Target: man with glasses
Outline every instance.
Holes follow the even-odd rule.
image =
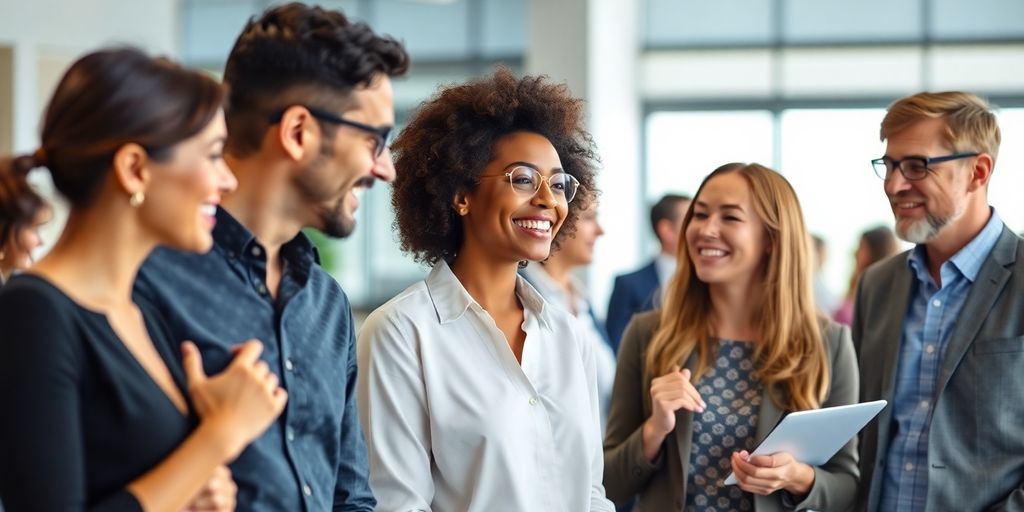
[[[193,340],[200,349],[207,373],[218,372],[228,363],[236,344],[254,338],[264,342],[262,358],[289,393],[289,402],[279,419],[230,466],[238,488],[237,509],[253,511],[371,511],[377,505],[368,483],[367,453],[356,406],[356,351],[351,309],[343,290],[318,264],[317,251],[301,230],[310,226],[333,238],[352,234],[358,193],[378,180],[391,181],[395,173],[386,145],[394,120],[391,78],[406,72],[409,56],[397,41],[374,34],[366,24],[350,22],[342,13],[293,3],[272,8],[247,24],[231,51],[224,75],[229,91],[226,108],[228,135],[225,158],[239,180],[238,188],[217,211],[213,250],[200,256],[159,249],[148,259],[136,282],[136,298],[158,304],[177,340]]]
[[[871,511],[1024,510],[1024,437],[1020,433],[1024,413],[1024,267],[1024,242],[1005,225],[986,197],[1000,143],[1000,132],[990,107],[975,95],[961,92],[919,93],[893,103],[881,124],[881,139],[887,144],[885,154],[872,162],[890,202],[898,236],[917,245],[910,251],[869,268],[858,285],[852,334],[861,363],[861,400],[887,399],[890,405],[862,432],[860,447],[861,484],[858,508]]]

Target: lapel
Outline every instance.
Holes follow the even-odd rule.
[[[768,389],[766,387],[762,393],[762,400],[760,405],[756,436],[756,441],[755,446],[759,445],[778,423],[782,416],[782,412],[772,399]],[[786,393],[780,389],[777,390],[782,400],[786,399]]]
[[[680,409],[676,414],[676,427],[674,430],[679,459],[684,470],[683,478],[683,483],[685,486],[686,469],[689,465],[692,436],[693,413],[684,409]],[[696,351],[688,359],[684,367],[690,369],[691,373],[695,372],[697,361]]]
[[[904,323],[914,277],[907,264],[908,252],[905,257],[899,259],[897,272],[888,281],[889,288],[879,294],[878,301],[873,304],[876,311],[882,319],[877,336],[867,336],[865,341],[869,340],[877,345],[862,347],[862,354],[879,354],[880,360],[871,357],[866,363],[867,368],[862,368],[862,374],[870,373],[875,369],[880,368],[880,372],[877,376],[880,388],[878,397],[892,401]],[[881,413],[878,421],[880,446],[887,445],[889,424],[893,407],[886,407]],[[877,311],[878,307],[887,308],[883,311]]]
[[[1000,293],[1012,275],[1010,268],[1015,262],[1018,237],[1004,225],[1003,230],[992,251],[983,264],[975,281],[971,286],[960,314],[952,333],[945,353],[935,389],[936,401],[966,352],[974,342],[979,331]]]

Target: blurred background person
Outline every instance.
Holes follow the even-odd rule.
[[[897,253],[899,249],[895,235],[889,227],[879,226],[862,232],[854,256],[855,265],[851,275],[847,291],[843,301],[833,314],[833,320],[844,325],[851,325],[853,318],[853,308],[855,299],[856,289],[861,275],[868,267]]]
[[[827,242],[823,237],[817,234],[811,234],[813,253],[813,287],[815,303],[818,307],[825,315],[829,315],[839,307],[840,301],[836,295],[828,285],[825,276],[825,269],[828,262],[829,255]]]
[[[16,271],[27,269],[34,262],[32,251],[43,245],[43,239],[38,229],[52,218],[52,210],[28,182],[27,176],[19,171],[0,173],[0,287]],[[6,169],[14,170],[15,166],[12,161],[1,164]]]
[[[127,48],[90,53],[74,63],[61,80],[48,105],[42,125],[41,146],[34,154],[11,159],[0,174],[26,175],[32,168],[47,167],[57,188],[72,206],[69,221],[54,248],[28,271],[12,278],[0,293],[0,324],[4,330],[0,351],[0,408],[7,412],[0,426],[0,498],[9,512],[28,510],[164,510],[233,508],[235,488],[223,466],[231,460],[281,412],[287,397],[266,365],[257,362],[262,346],[255,340],[242,345],[227,370],[208,379],[194,345],[173,340],[151,303],[132,301],[132,284],[144,258],[159,244],[202,253],[211,249],[214,207],[236,184],[221,156],[226,131],[222,109],[223,89],[209,77]],[[211,503],[203,492],[215,480],[220,491]]]
[[[637,495],[636,511],[686,510],[846,510],[853,505],[857,482],[856,441],[852,440],[822,466],[811,466],[784,452],[758,456],[749,455],[786,413],[857,402],[858,376],[849,329],[822,318],[813,302],[810,242],[800,205],[790,184],[779,173],[757,164],[733,164],[721,165],[704,180],[684,221],[679,251],[679,267],[668,288],[662,310],[636,315],[627,329],[621,346],[605,444],[605,480],[609,497],[621,504]],[[728,487],[723,482],[731,471],[740,484]]]
[[[572,272],[588,265],[593,261],[595,242],[605,233],[598,221],[598,206],[595,200],[591,205],[581,207],[575,234],[561,239],[558,249],[553,251],[547,259],[522,269],[520,273],[538,292],[548,302],[569,312],[578,320],[579,332],[593,348],[597,373],[597,386],[600,404],[602,432],[606,423],[608,403],[611,395],[616,361],[604,326],[595,315],[584,283]]]
[[[467,510],[613,511],[601,484],[602,462],[594,345],[578,334],[578,321],[562,309],[548,304],[517,272],[522,262],[548,259],[553,244],[573,235],[580,210],[595,196],[596,147],[584,127],[583,104],[564,84],[554,84],[542,77],[518,78],[505,68],[488,77],[445,88],[417,110],[394,144],[396,175],[392,196],[402,246],[419,261],[434,266],[429,275],[369,315],[359,334],[359,404],[370,457],[370,482],[381,510]]]
[[[684,195],[668,194],[659,199],[650,210],[650,225],[659,242],[660,252],[650,263],[635,271],[627,274],[616,276],[610,299],[606,318],[609,338],[613,348],[617,352],[621,337],[626,326],[635,313],[652,310],[660,303],[659,291],[664,288],[675,271],[677,251],[682,220],[690,204],[691,198]]]

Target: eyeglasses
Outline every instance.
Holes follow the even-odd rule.
[[[316,118],[328,122],[351,127],[366,133],[374,137],[374,157],[379,158],[389,144],[392,130],[392,126],[380,127],[376,127],[350,120],[344,118],[329,112],[317,108],[301,105],[309,111]],[[269,119],[270,124],[275,124],[280,122],[283,116],[285,110],[282,110],[272,115]]]
[[[535,169],[524,166],[517,166],[502,175],[483,175],[478,178],[486,178],[507,177],[513,190],[518,193],[533,196],[540,188],[541,182],[546,180],[550,189],[557,199],[564,199],[566,203],[571,202],[575,196],[579,186],[578,180],[572,175],[562,172],[558,172],[546,177]]]
[[[971,153],[959,153],[937,157],[925,157],[911,156],[898,161],[886,156],[871,161],[877,176],[886,181],[897,168],[904,178],[910,181],[917,181],[926,177],[931,165],[970,157],[978,156],[980,153],[973,152]]]

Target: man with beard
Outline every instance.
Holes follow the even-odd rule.
[[[230,466],[238,488],[237,509],[259,511],[371,511],[376,504],[368,484],[366,449],[355,402],[356,356],[351,307],[342,289],[319,265],[316,250],[300,229],[313,227],[332,237],[345,237],[354,230],[357,192],[371,186],[375,180],[392,181],[395,172],[386,145],[394,120],[391,78],[407,71],[408,57],[401,44],[390,38],[377,36],[366,24],[350,22],[342,13],[295,3],[272,8],[247,24],[230,53],[224,76],[229,92],[225,110],[229,134],[224,157],[238,178],[238,188],[220,207],[211,202],[197,216],[216,208],[215,247],[204,256],[159,249],[149,258],[136,281],[135,300],[155,302],[178,340],[193,340],[200,349],[207,373],[218,372],[228,363],[237,344],[253,338],[263,341],[266,369],[278,375],[291,400],[279,419]]]
[[[861,365],[861,400],[887,399],[890,405],[863,431],[860,441],[860,511],[1024,510],[1024,437],[1019,434],[1024,407],[1024,267],[1024,242],[1004,224],[986,198],[1000,143],[1000,130],[988,105],[975,95],[961,92],[922,93],[898,100],[890,107],[881,125],[881,140],[887,143],[884,156],[871,162],[883,182],[895,219],[895,231],[900,238],[918,245],[911,250],[867,269],[856,293],[853,334]]]

